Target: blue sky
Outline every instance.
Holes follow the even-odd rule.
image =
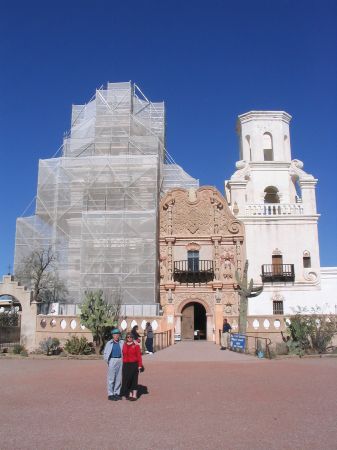
[[[318,209],[322,216],[319,223],[321,262],[325,266],[337,265],[336,138],[337,132],[337,4],[335,0],[293,0],[123,1],[19,1],[1,2],[0,9],[1,94],[0,119],[2,187],[0,233],[0,273],[5,273],[13,259],[16,217],[20,216],[36,194],[38,159],[51,157],[61,144],[64,131],[69,130],[71,105],[88,101],[97,87],[107,82],[135,81],[152,101],[166,101],[167,115],[167,148],[176,161],[203,184],[216,185],[223,193],[223,182],[233,173],[239,154],[235,129],[237,115],[252,110],[285,110],[293,116],[291,124],[292,157],[304,161],[304,169],[319,179],[317,191]]]

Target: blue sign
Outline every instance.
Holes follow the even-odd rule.
[[[234,333],[230,335],[230,342],[231,348],[241,349],[245,350],[246,338],[244,335]]]

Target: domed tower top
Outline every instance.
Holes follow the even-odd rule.
[[[251,111],[238,116],[237,129],[240,141],[240,159],[249,162],[269,162],[273,161],[280,162],[291,162],[291,157],[290,136],[289,125],[291,118],[289,114],[283,111]]]

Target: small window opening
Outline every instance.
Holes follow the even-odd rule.
[[[303,256],[303,268],[311,268],[311,257],[309,256]]]
[[[273,301],[273,314],[276,315],[282,315],[284,314],[283,301],[277,300],[278,301]]]

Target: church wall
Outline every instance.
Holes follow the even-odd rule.
[[[255,222],[250,221],[245,225],[246,237],[246,243],[247,257],[250,263],[249,270],[249,275],[253,278],[256,283],[261,283],[261,266],[265,264],[271,264],[273,251],[277,249],[282,253],[283,259],[283,264],[294,264],[295,276],[295,284],[299,282],[304,282],[310,285],[316,285],[319,281],[319,269],[320,265],[318,249],[317,230],[317,224],[304,220],[293,221],[279,220],[263,222],[263,219]],[[311,258],[311,270],[303,268],[303,251],[309,251]],[[314,273],[316,274],[315,279],[312,279]],[[308,276],[309,271],[312,274]]]
[[[336,287],[336,280],[329,285],[325,284],[322,289],[310,290],[303,288],[288,288],[279,284],[272,287],[265,288],[262,294],[257,299],[249,299],[248,313],[250,316],[257,315],[271,315],[273,318],[273,299],[283,299],[284,315],[292,315],[300,308],[306,308],[308,312],[319,307],[324,314],[336,314],[337,299],[334,290]]]
[[[281,203],[295,203],[295,197],[290,196],[289,187],[289,180],[288,176],[289,170],[289,166],[285,165],[282,167],[278,167],[271,163],[269,164],[264,163],[263,167],[254,168],[251,174],[250,182],[253,193],[253,197],[246,203],[264,203],[265,189],[270,186],[277,187]]]
[[[173,248],[173,256],[175,261],[180,260],[187,260],[187,253],[188,249],[187,248],[188,245],[196,240],[190,239],[180,240],[176,242]],[[213,254],[214,246],[210,243],[203,241],[201,242],[198,238],[198,243],[201,244],[199,252],[200,260],[212,260],[214,255]]]

